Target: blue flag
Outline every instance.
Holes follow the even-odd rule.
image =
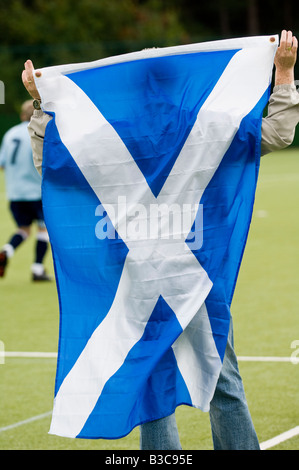
[[[92,438],[119,438],[126,435],[137,425],[170,415],[181,403],[208,411],[222,366],[230,320],[230,307],[251,220],[259,163],[262,113],[268,99],[277,38],[272,43],[269,37],[252,37],[159,49],[151,49],[92,62],[44,68],[40,78],[35,78],[43,102],[43,110],[53,116],[47,127],[44,144],[42,193],[45,218],[51,242],[60,307],[60,330],[54,406],[50,433],[69,437]]]

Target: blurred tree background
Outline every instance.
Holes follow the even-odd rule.
[[[28,95],[21,82],[21,74],[25,60],[31,58],[37,68],[65,63],[91,61],[104,57],[139,50],[145,47],[160,47],[233,37],[254,35],[279,34],[282,29],[290,29],[299,37],[299,28],[298,1],[292,0],[208,0],[119,0],[0,0],[0,79],[5,85],[5,103],[0,105],[0,138],[7,129],[18,121],[18,113],[20,105],[24,99],[28,99]]]

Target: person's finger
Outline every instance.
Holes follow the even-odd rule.
[[[297,52],[298,46],[298,41],[296,37],[294,36],[293,35],[293,39],[292,50],[295,50],[293,51]]]
[[[286,42],[286,48],[287,50],[291,50],[292,46],[292,37],[293,39],[292,31],[288,31],[287,33]]]
[[[280,45],[281,49],[283,47],[285,47],[287,35],[287,31],[286,30],[282,30],[281,34]]]
[[[34,78],[33,77],[33,71],[34,69],[33,64],[31,60],[27,60],[24,65],[25,65],[25,69],[27,78],[27,80],[29,83],[33,82]]]
[[[40,96],[35,83],[34,76],[33,78],[34,68],[32,62],[29,60],[24,63],[25,68],[22,73],[22,80],[25,87],[33,99],[40,99]],[[41,71],[34,72],[37,77],[42,75]]]
[[[25,67],[29,70],[30,68],[33,72],[34,67],[32,62],[29,58],[25,63]]]
[[[27,88],[28,86],[27,74],[26,70],[23,70],[22,75],[22,80],[25,87]]]

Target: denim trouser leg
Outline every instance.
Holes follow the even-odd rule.
[[[140,426],[140,450],[181,450],[182,448],[180,443],[178,431],[174,412],[173,414],[165,418],[160,419],[150,422],[144,424]]]
[[[239,373],[237,359],[234,351],[233,330],[232,317],[231,319],[228,340],[224,358],[223,366],[220,374],[215,393],[210,405],[210,418],[214,448],[216,450],[259,450],[259,444],[249,411],[245,396],[242,380]]]
[[[210,409],[210,418],[214,448],[216,450],[259,450],[259,445],[245,397],[242,381],[239,373],[237,359],[233,347],[233,327],[231,319],[227,346],[224,359],[223,366],[217,385]],[[143,450],[180,450],[181,446],[174,413],[170,416],[144,424],[140,426],[140,448]]]

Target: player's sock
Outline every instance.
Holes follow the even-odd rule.
[[[4,244],[3,250],[5,250],[7,254],[7,257],[10,258],[12,257],[17,247],[27,239],[28,235],[24,230],[20,229],[10,238],[9,242],[5,245]]]
[[[39,231],[36,236],[37,239],[36,244],[36,250],[35,263],[31,266],[32,276],[32,281],[51,281],[52,279],[46,272],[43,265],[43,260],[47,251],[49,238],[47,232],[43,231]]]
[[[42,264],[44,258],[48,248],[48,240],[49,240],[47,232],[38,232],[36,236],[37,240],[36,242],[35,261],[36,264]]]

